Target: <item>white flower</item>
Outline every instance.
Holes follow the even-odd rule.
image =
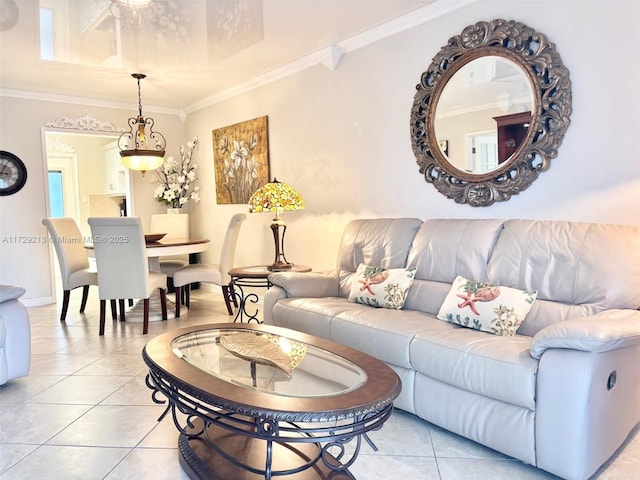
[[[191,187],[197,180],[197,164],[191,163],[193,152],[198,142],[198,138],[196,136],[194,139],[179,147],[180,157],[179,161],[170,156],[165,159],[162,168],[156,170],[157,181],[161,184],[154,191],[154,198],[174,208],[181,207],[191,199],[197,204],[199,201],[199,186]]]
[[[157,198],[162,197],[165,188],[163,185],[159,185],[154,191],[154,198]]]

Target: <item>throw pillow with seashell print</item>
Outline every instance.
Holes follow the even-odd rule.
[[[439,319],[466,327],[504,336],[514,336],[530,310],[534,301],[537,297],[537,291],[524,291],[509,287],[492,285],[466,279],[459,275],[454,281],[437,315]]]

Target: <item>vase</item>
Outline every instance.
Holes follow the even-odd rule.
[[[167,208],[167,214],[181,214],[183,213],[183,209],[181,208]]]

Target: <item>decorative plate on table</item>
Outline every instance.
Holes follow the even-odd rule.
[[[145,234],[145,242],[148,243],[152,243],[157,242],[163,238],[166,234],[167,233],[148,233],[150,234]]]
[[[283,371],[290,377],[293,371],[303,359],[306,354],[306,347],[303,343],[289,341],[288,339],[274,335],[258,335],[251,333],[233,333],[220,336],[220,342],[223,347],[231,353],[246,360],[253,362],[276,367]]]

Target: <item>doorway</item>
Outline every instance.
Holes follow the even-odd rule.
[[[124,190],[116,195],[109,192],[106,151],[110,149],[119,136],[119,132],[107,132],[64,129],[46,126],[42,131],[44,171],[49,181],[45,183],[46,215],[50,217],[69,217],[74,218],[84,238],[91,239],[91,234],[87,219],[92,216],[120,216],[123,202],[127,204],[127,212],[133,212],[130,180],[127,171]],[[57,257],[51,244],[50,255],[50,273],[52,292],[54,299],[62,290]]]
[[[467,171],[479,174],[488,172],[497,168],[498,164],[497,133],[490,131],[470,134],[465,135],[467,167]]]
[[[46,164],[45,168],[53,183],[48,185],[49,191],[47,197],[47,215],[55,216],[54,212],[59,212],[62,200],[64,215],[75,219],[83,235],[90,237],[90,231],[87,221],[90,216],[119,216],[126,210],[130,216],[133,211],[130,180],[127,170],[118,174],[122,176],[121,187],[115,192],[110,174],[113,170],[109,158],[118,135],[114,133],[67,131],[45,128],[43,134]],[[60,175],[62,199],[57,196],[55,188]]]

